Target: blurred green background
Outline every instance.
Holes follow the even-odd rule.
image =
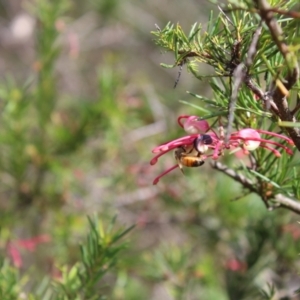
[[[208,83],[198,81],[184,70],[177,88],[172,89],[179,70],[160,68],[160,62],[173,64],[173,57],[155,46],[151,33],[157,25],[163,28],[167,22],[178,23],[187,31],[196,22],[206,23],[211,9],[217,8],[202,0],[151,0],[137,1],[99,0],[79,1],[57,0],[49,1],[1,0],[0,5],[0,102],[1,106],[0,133],[0,243],[2,256],[7,258],[23,273],[29,274],[28,290],[43,276],[60,277],[59,265],[73,265],[79,257],[78,247],[87,229],[87,216],[96,212],[106,225],[117,214],[117,223],[123,226],[137,225],[125,238],[129,244],[120,256],[117,266],[105,277],[107,299],[208,299],[298,299],[294,292],[299,286],[299,247],[300,229],[297,216],[283,210],[268,212],[260,199],[252,194],[245,196],[239,185],[205,165],[198,169],[187,170],[184,177],[178,169],[162,179],[156,187],[152,185],[153,179],[162,171],[175,163],[172,154],[163,158],[156,166],[150,166],[152,147],[182,134],[176,123],[179,114],[197,114],[191,107],[180,104],[179,100],[195,102],[185,91],[190,91],[210,97]],[[8,249],[8,245],[16,245],[22,260],[19,264]],[[35,249],[23,245],[35,238]],[[274,298],[269,297],[272,283],[276,291]]]

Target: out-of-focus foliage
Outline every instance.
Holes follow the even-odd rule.
[[[187,170],[184,177],[179,171],[171,174],[156,187],[151,185],[157,171],[174,163],[172,154],[156,169],[150,167],[151,149],[156,145],[179,134],[175,121],[177,115],[195,112],[193,107],[180,104],[179,99],[199,106],[203,99],[195,99],[185,92],[204,95],[210,100],[211,94],[205,81],[199,83],[183,70],[177,89],[173,89],[178,70],[171,71],[158,67],[165,58],[169,65],[176,63],[169,54],[162,57],[150,33],[157,23],[162,29],[167,22],[182,24],[182,29],[189,29],[191,22],[207,22],[210,9],[217,9],[205,2],[193,0],[175,2],[171,0],[123,1],[97,0],[85,1],[51,0],[0,0],[0,108],[0,249],[1,259],[0,282],[0,299],[102,299],[173,299],[273,299],[286,296],[292,298],[299,285],[297,256],[300,250],[298,241],[300,237],[298,218],[284,211],[268,212],[259,199],[250,194],[246,196],[231,180],[211,170],[208,165],[196,170]],[[88,227],[85,217],[96,212],[104,226],[97,225],[97,219],[91,219]],[[114,228],[123,228],[137,225],[128,236]],[[116,213],[118,217],[113,227],[111,220]],[[118,242],[120,237],[128,243]],[[243,199],[232,201],[243,195]],[[262,111],[258,116],[268,114]]]
[[[46,277],[39,282],[38,286],[32,294],[27,295],[21,290],[29,280],[26,276],[21,280],[18,270],[14,269],[8,265],[7,260],[3,261],[1,268],[0,287],[1,299],[34,299],[91,299],[105,299],[105,287],[98,284],[105,274],[113,267],[116,262],[116,258],[121,250],[124,249],[125,244],[116,245],[120,240],[131,228],[122,231],[114,229],[115,217],[112,221],[107,229],[104,229],[103,224],[98,224],[97,219],[93,219],[89,218],[89,232],[86,239],[80,248],[81,255],[79,260],[70,269],[67,265],[59,267],[60,275],[51,279]]]

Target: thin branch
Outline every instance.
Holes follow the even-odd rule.
[[[298,111],[300,108],[300,97],[298,93],[297,98],[297,103],[293,110],[292,109],[292,114],[295,115]]]
[[[253,79],[250,76],[247,76],[246,80],[245,78],[245,84],[258,98],[264,102],[264,107],[267,109],[271,108],[271,109],[275,115],[279,115],[279,111],[276,105],[273,100],[273,99],[268,92],[263,92],[263,90],[254,83]]]
[[[252,192],[256,193],[258,192],[256,188],[255,189],[255,184],[244,176],[223,164],[219,162],[215,161],[214,160],[211,164],[212,168],[213,168],[220,171],[224,173],[228,176],[242,184],[244,187],[248,189]]]
[[[212,168],[213,168],[222,172],[236,181],[240,183],[246,188],[255,193],[261,196],[258,190],[255,188],[256,184],[244,176],[222,164],[223,163],[217,162],[216,161],[211,163]],[[285,208],[298,214],[300,214],[300,202],[295,199],[290,198],[281,194],[276,194],[278,195],[274,195],[274,199],[270,200],[275,203],[275,206],[270,207],[266,201],[264,201],[268,208],[271,209],[280,207]]]
[[[238,92],[243,82],[246,77],[246,72],[244,63],[240,63],[236,68],[234,71],[233,76],[234,80],[233,83],[233,87],[229,104],[228,113],[228,124],[226,130],[225,142],[227,145],[232,129],[232,124],[234,120],[234,113],[238,95]]]
[[[294,18],[300,18],[300,13],[292,10],[283,10],[279,8],[274,7],[270,7],[269,11],[282,15],[288,16]],[[257,9],[253,8],[247,8],[235,6],[236,7],[228,8],[222,11],[227,13],[229,12],[240,11],[244,11],[252,13],[259,13],[259,11]]]
[[[281,207],[288,209],[298,214],[300,214],[300,202],[297,201],[293,199],[287,197],[281,194],[276,194],[275,197],[274,201]]]
[[[246,61],[239,64],[234,71],[233,76],[234,80],[232,92],[229,106],[228,119],[228,123],[225,140],[226,144],[228,142],[230,134],[232,129],[232,125],[234,118],[234,113],[236,102],[237,102],[238,92],[242,84],[242,83],[246,81],[248,71],[253,62],[255,55],[257,51],[257,46],[260,34],[261,34],[262,26],[260,25],[256,30],[253,36],[253,37],[252,41],[248,50],[247,57]]]
[[[230,24],[234,27],[234,24],[227,15],[221,7],[222,6],[218,5],[218,8],[223,15]]]
[[[261,23],[258,28],[256,30],[253,36],[253,38],[250,46],[248,50],[247,57],[245,64],[248,70],[249,69],[253,62],[255,55],[257,51],[257,46],[259,38],[261,34],[262,28]]]
[[[174,90],[179,82],[183,68],[183,64],[185,63],[184,60],[182,60],[179,65],[179,70],[177,78],[174,84],[174,88],[173,86]]]
[[[273,7],[268,10],[282,15],[288,16],[294,18],[300,18],[300,13],[295,11],[290,10],[290,11],[280,9],[280,8]]]
[[[265,22],[269,29],[272,37],[280,52],[281,52],[285,59],[287,59],[288,54],[290,53],[287,45],[284,41],[284,39],[283,32],[281,28],[274,17],[274,13],[271,11],[271,7],[267,1],[268,0],[254,0],[257,4],[259,8],[259,13],[261,17]]]
[[[273,14],[272,8],[266,0],[253,0],[258,6],[259,10],[259,14],[268,27],[273,40],[276,45],[287,63],[288,69],[288,74],[283,82],[286,90],[290,90],[299,78],[299,67],[297,61],[292,52],[290,52],[288,45],[284,42],[284,38],[283,31],[274,17],[274,12]],[[287,94],[280,86],[275,84],[276,88],[272,93],[273,99],[278,109],[278,115],[282,122],[283,121],[295,122],[297,121],[292,112],[289,108],[288,103],[286,98]],[[295,144],[300,152],[300,129],[298,128],[287,127],[285,129],[293,140]]]

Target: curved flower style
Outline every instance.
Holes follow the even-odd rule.
[[[290,145],[294,145],[293,141],[287,137],[279,134],[258,129],[246,128],[232,133],[227,144],[222,133],[218,135],[215,131],[211,130],[207,121],[203,120],[196,116],[180,116],[178,119],[178,124],[189,134],[158,146],[151,151],[156,154],[149,163],[152,165],[156,164],[159,158],[166,153],[175,150],[175,157],[178,163],[173,166],[162,173],[154,179],[153,184],[157,184],[162,177],[178,167],[182,168],[182,165],[190,167],[194,167],[202,165],[207,158],[211,158],[216,160],[223,154],[225,150],[241,149],[246,154],[260,147],[264,148],[274,153],[275,156],[280,157],[281,155],[279,151],[271,146],[270,145],[283,149],[287,154],[292,155],[293,151],[288,147],[278,142],[261,138],[261,134],[263,134],[279,138],[285,141]]]

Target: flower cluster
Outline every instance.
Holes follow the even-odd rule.
[[[241,150],[246,154],[260,147],[264,148],[274,153],[275,156],[280,157],[280,152],[275,148],[280,148],[290,155],[293,154],[292,150],[288,147],[278,142],[262,138],[261,134],[267,135],[281,139],[291,145],[294,145],[293,141],[287,137],[279,134],[258,129],[247,128],[231,133],[228,141],[225,141],[224,135],[221,130],[219,134],[210,128],[208,123],[196,116],[180,116],[178,119],[178,123],[185,131],[187,135],[155,147],[152,152],[156,154],[149,164],[153,165],[156,164],[159,158],[166,153],[175,150],[175,156],[177,163],[173,166],[165,171],[154,179],[153,184],[157,184],[162,177],[178,167],[182,168],[182,165],[195,167],[194,166],[201,166],[208,157],[216,160],[227,150]]]

